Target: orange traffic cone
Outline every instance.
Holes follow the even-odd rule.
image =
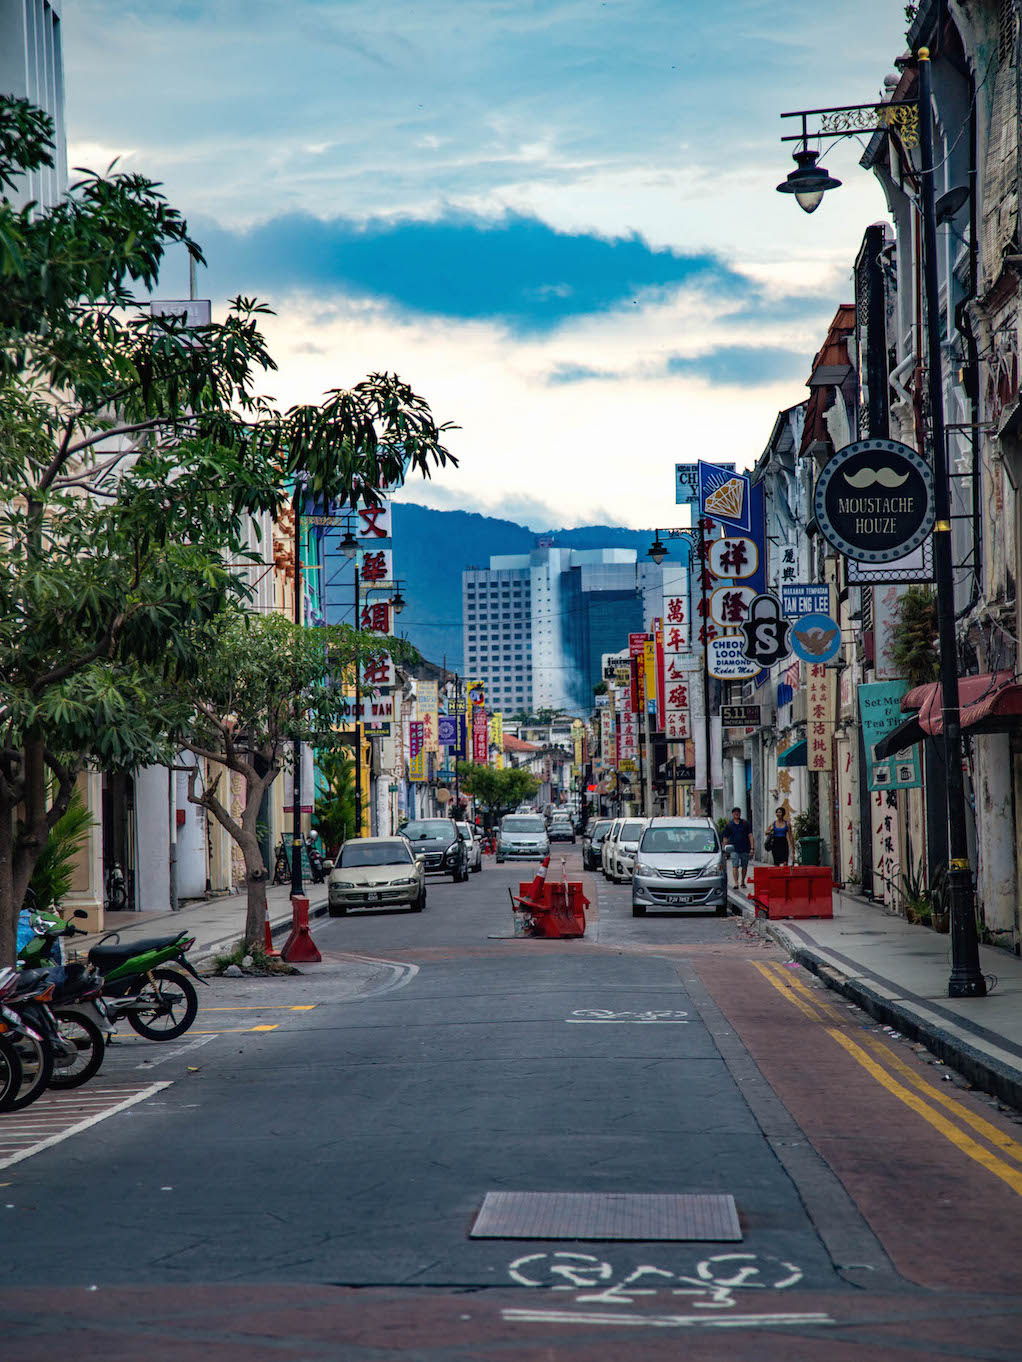
[[[544,903],[546,896],[546,874],[550,859],[549,853],[541,864],[527,892],[523,897],[532,903]]]
[[[280,952],[274,947],[272,938],[268,904],[267,902],[264,912],[264,953],[267,957],[274,958],[279,958]]]

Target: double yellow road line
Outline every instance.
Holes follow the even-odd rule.
[[[852,1038],[847,1017],[798,977],[796,969],[772,963],[752,962],[754,966],[774,988],[811,1021],[817,1024],[878,1083],[927,1122],[958,1149],[999,1178],[1022,1197],[1022,1169],[1007,1160],[1022,1166],[1022,1144],[926,1079],[897,1055],[889,1044],[866,1034],[864,1040],[872,1054]],[[985,1145],[962,1128],[966,1125],[985,1140]],[[949,1112],[954,1120],[943,1114],[937,1107]]]

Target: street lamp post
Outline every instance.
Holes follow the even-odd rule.
[[[292,840],[291,899],[302,896],[304,892],[302,857],[302,740],[297,736],[293,739]],[[301,540],[302,512],[304,508],[304,485],[300,474],[295,481],[292,503],[294,527],[294,593],[293,616],[296,629],[302,625],[302,567]]]
[[[819,153],[808,152],[807,118],[821,116],[821,130],[812,137],[836,140],[867,130],[899,130],[906,145],[918,138],[921,163],[918,172],[923,234],[923,290],[926,311],[927,375],[931,428],[931,461],[936,519],[933,537],[934,579],[937,599],[948,835],[951,966],[948,988],[949,997],[984,997],[988,989],[980,967],[973,883],[968,853],[954,595],[949,486],[943,400],[943,374],[940,341],[940,303],[937,267],[936,216],[932,130],[932,90],[929,49],[921,47],[918,53],[918,100],[801,111],[781,115],[802,118],[802,134],[790,139],[803,143],[795,157],[798,167],[777,190],[793,194],[806,212],[815,211],[824,192],[841,184],[815,164]]]

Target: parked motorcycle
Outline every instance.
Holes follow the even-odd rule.
[[[193,1023],[199,1006],[196,991],[183,970],[205,984],[184,955],[194,944],[194,938],[183,930],[177,934],[120,944],[119,933],[111,933],[89,951],[88,960],[101,976],[101,996],[94,1000],[98,1015],[90,1019],[110,1030],[123,1017],[139,1035],[154,1041],[173,1040],[186,1032]],[[60,938],[84,933],[71,922],[66,922],[56,913],[35,915],[32,921],[36,935],[22,949],[20,958],[28,965],[50,962],[58,952]],[[75,910],[74,917],[86,917],[84,910]]]
[[[16,1048],[22,1071],[18,1093],[2,1109],[19,1110],[37,1098],[47,1086],[65,1089],[80,1086],[94,1076],[101,1066],[105,1052],[105,1043],[101,1027],[77,1006],[98,999],[102,990],[102,978],[96,969],[82,965],[5,971],[0,979],[0,1018],[4,1027],[4,1035]]]
[[[310,868],[312,883],[321,885],[325,880],[328,873],[325,867],[325,861],[312,836],[306,835],[304,839]]]

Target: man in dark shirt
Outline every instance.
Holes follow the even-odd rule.
[[[750,824],[742,818],[740,808],[736,807],[732,811],[732,819],[728,822],[723,835],[724,842],[730,848],[733,880],[733,888],[745,888],[749,861],[754,848]]]

